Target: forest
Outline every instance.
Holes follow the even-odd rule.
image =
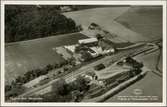
[[[60,34],[76,32],[81,30],[82,29],[80,25],[78,27],[76,24],[71,18],[67,18],[67,17],[63,15],[61,9],[59,5],[49,5],[51,6],[43,5],[5,5],[5,41],[6,43],[13,42],[28,40],[39,38],[56,35]]]

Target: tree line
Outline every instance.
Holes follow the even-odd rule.
[[[10,98],[11,97],[15,97],[21,94],[21,92],[24,92],[25,88],[24,86],[23,88],[23,84],[24,84],[40,76],[48,74],[51,70],[60,68],[66,65],[70,65],[75,66],[75,62],[73,58],[71,58],[69,59],[58,63],[50,64],[49,64],[44,67],[40,69],[39,68],[27,71],[24,75],[20,76],[19,76],[8,85],[5,85],[5,89],[6,99]],[[64,68],[64,70],[68,70],[68,68]],[[17,91],[17,89],[19,90],[21,91]]]

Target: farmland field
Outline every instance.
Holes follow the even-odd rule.
[[[120,23],[116,21],[115,20],[115,19],[128,11],[131,7],[129,6],[130,7],[126,6],[128,7],[105,7],[103,8],[87,9],[79,11],[71,12],[64,13],[65,16],[68,17],[72,18],[77,24],[81,24],[84,30],[83,33],[88,35],[91,36],[93,35],[85,30],[87,30],[89,25],[93,22],[101,26],[101,28],[106,30],[110,32],[111,34],[115,34],[118,35],[118,39],[124,42],[126,41],[132,42],[141,41],[145,40],[145,37],[144,37],[140,34],[126,27]]]
[[[73,19],[77,24],[81,24],[83,28],[87,30],[87,29],[89,25],[93,22],[99,25],[104,29],[108,31],[117,35],[118,35],[119,39],[121,39],[125,41],[135,42],[149,40],[153,40],[157,39],[162,38],[162,8],[158,6],[144,6],[146,7],[140,6],[128,6],[124,7],[104,7],[92,9],[88,9],[72,12],[63,13],[65,14],[64,15]],[[89,34],[87,31],[85,32],[83,31],[84,34],[88,34],[89,36],[92,36],[93,34],[89,32]]]
[[[27,41],[18,42],[14,43],[5,44],[5,82],[8,83],[9,83],[19,75],[22,75],[29,70],[35,69],[37,68],[41,68],[47,65],[47,64],[51,64],[57,62],[65,60],[60,56],[60,55],[56,53],[56,47],[63,45],[71,45],[77,43],[79,39],[87,38],[88,37],[84,35],[79,33],[75,33],[71,34],[62,35],[58,36],[54,36],[45,38],[36,39]]]
[[[129,10],[117,18],[115,20],[123,25],[128,28],[136,32],[141,34],[142,35],[147,39],[145,40],[153,40],[157,39],[162,38],[162,7],[158,6],[132,6]]]
[[[106,25],[106,26],[110,26],[110,24],[113,20],[114,19],[116,18],[125,12],[130,8],[128,7],[102,7],[100,8],[88,9],[77,11],[72,12],[68,12],[64,13],[64,15],[73,19],[78,24],[80,24],[87,27],[90,23],[94,22],[100,25],[101,25],[101,23],[105,23]],[[106,23],[107,21],[108,23],[107,25]],[[105,24],[102,24],[103,25]]]

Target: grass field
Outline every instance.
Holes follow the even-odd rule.
[[[47,64],[51,64],[57,62],[65,60],[56,52],[55,48],[62,45],[71,45],[77,43],[79,39],[87,38],[88,37],[84,35],[79,33],[72,33],[74,34],[69,34],[57,36],[47,37],[48,38],[43,38],[32,40],[20,42],[15,43],[5,44],[5,81],[6,83],[10,83],[11,81],[12,80],[19,75],[22,75],[29,70],[30,70],[46,66]]]
[[[147,39],[145,40],[153,40],[157,39],[162,38],[162,7],[158,6],[133,6],[126,12],[117,18],[115,20],[123,25],[128,28],[136,32],[141,34],[142,35]]]

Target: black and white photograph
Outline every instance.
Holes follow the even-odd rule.
[[[116,3],[100,1],[94,2],[81,1],[65,2],[67,1],[47,2],[13,2],[7,1],[9,2],[3,2],[1,9],[1,22],[1,78],[1,97],[3,104],[7,103],[10,107],[16,104],[27,104],[31,105],[44,104],[56,105],[57,103],[69,105],[82,104],[105,104],[111,106],[113,103],[126,105],[129,101],[132,105],[149,104],[153,106],[157,104],[162,105],[166,103],[166,73],[166,13],[165,2],[145,2],[145,4],[140,2],[133,3],[129,2]]]

